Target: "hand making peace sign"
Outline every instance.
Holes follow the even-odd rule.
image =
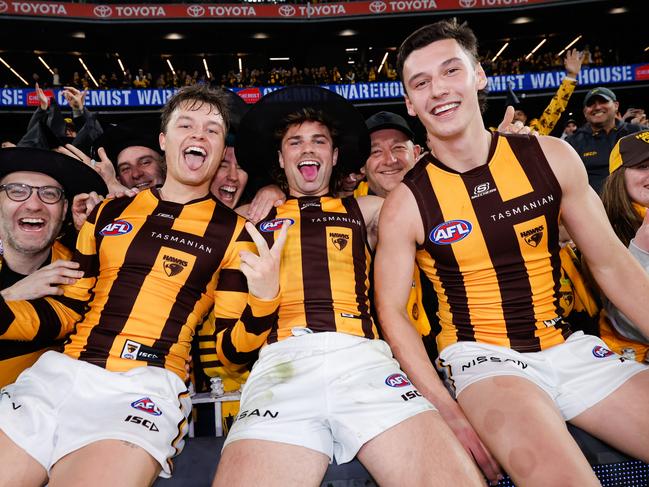
[[[267,300],[275,299],[279,291],[279,270],[282,250],[286,240],[289,225],[284,221],[278,237],[270,249],[262,236],[252,223],[247,222],[245,226],[257,247],[258,255],[248,251],[240,251],[240,258],[241,262],[240,269],[246,277],[250,294],[260,299]]]

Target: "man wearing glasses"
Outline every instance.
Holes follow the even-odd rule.
[[[79,264],[70,261],[71,253],[58,239],[66,220],[68,203],[77,193],[95,191],[104,195],[107,190],[100,176],[80,161],[51,151],[27,148],[0,149],[0,238],[4,249],[0,261],[0,293],[5,300],[27,300],[45,296],[62,294],[59,284],[73,283],[82,273],[77,270]],[[56,344],[53,330],[42,329],[33,342],[13,341],[0,341],[0,388],[13,381],[22,371],[33,364],[42,353]],[[46,313],[45,309],[39,309],[39,313]]]

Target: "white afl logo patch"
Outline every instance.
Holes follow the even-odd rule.
[[[438,245],[446,245],[455,243],[467,237],[472,232],[472,224],[465,220],[449,220],[438,225],[431,231],[429,238],[432,242]]]
[[[99,233],[103,236],[114,236],[123,235],[129,233],[133,228],[132,224],[125,220],[117,220],[103,227]]]
[[[295,223],[294,219],[286,218],[278,218],[280,219],[275,219],[267,221],[261,223],[260,228],[261,232],[274,232],[281,229],[284,222],[288,222],[289,227]]]

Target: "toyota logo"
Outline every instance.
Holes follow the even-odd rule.
[[[112,9],[110,6],[104,5],[98,5],[94,7],[93,11],[95,15],[95,16],[104,18],[112,15]]]
[[[188,7],[187,8],[187,12],[190,16],[195,17],[200,17],[204,15],[205,13],[205,8],[200,5],[192,5]]]
[[[380,0],[375,0],[370,3],[369,8],[370,11],[377,14],[386,11],[387,6],[386,3]]]
[[[0,13],[3,13],[7,11],[8,9],[8,4],[4,1],[0,1]]]
[[[291,5],[283,5],[279,7],[279,11],[280,15],[287,17],[294,16],[296,12],[296,8]]]
[[[477,0],[459,0],[459,3],[461,7],[466,8],[471,8],[475,6],[477,2]]]

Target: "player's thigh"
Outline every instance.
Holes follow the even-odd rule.
[[[121,440],[102,440],[87,445],[61,458],[51,469],[49,487],[85,487],[89,486],[98,487],[138,487],[151,485],[157,477],[161,469],[160,464],[144,449],[132,443]]]
[[[480,380],[466,387],[458,396],[458,401],[470,422],[485,444],[517,485],[528,486],[539,485],[586,486],[599,484],[588,463],[567,429],[564,419],[549,395],[530,380],[514,375],[501,375]]]
[[[437,411],[426,411],[404,420],[366,443],[357,454],[358,458],[368,470],[380,486],[402,486],[406,478],[409,485],[424,486],[431,485],[484,486],[484,481],[476,466]]]
[[[246,487],[260,485],[267,487],[300,487],[319,486],[326,471],[330,459],[325,454],[307,448],[289,444],[262,440],[239,440],[228,444],[223,450],[212,487]]]
[[[649,462],[649,414],[646,409],[649,404],[649,369],[633,376],[607,397],[574,418],[570,422],[618,449],[636,458]]]
[[[47,473],[44,467],[15,443],[0,429],[0,472],[0,487],[6,487],[23,486],[27,487],[44,485],[47,481]]]

